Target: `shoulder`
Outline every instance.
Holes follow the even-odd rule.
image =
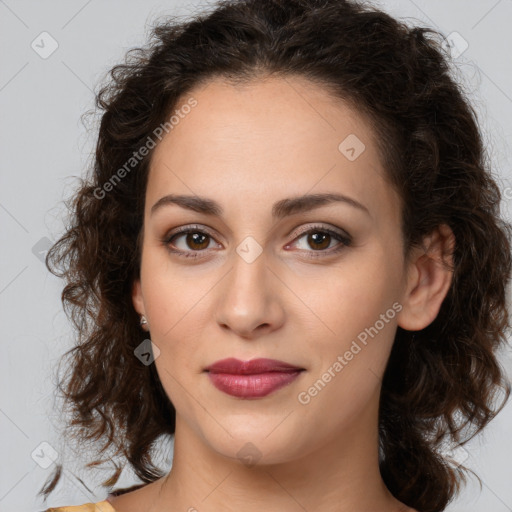
[[[158,490],[158,486],[161,480],[156,481],[148,484],[144,483],[135,485],[128,488],[115,490],[110,493],[108,499],[109,503],[113,506],[115,512],[139,512],[147,508],[147,503],[154,500]]]
[[[68,506],[49,508],[43,512],[116,512],[112,505],[108,501],[104,500],[96,503],[88,503],[81,505]]]

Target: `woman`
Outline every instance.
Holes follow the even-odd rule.
[[[47,255],[48,269],[68,280],[62,297],[80,334],[68,378],[61,388],[73,412],[73,437],[82,441],[100,441],[115,454],[88,466],[115,460],[118,470],[104,484],[110,492],[103,502],[47,510],[126,512],[140,511],[294,510],[410,512],[442,511],[456,495],[465,479],[461,444],[483,429],[502,407],[492,400],[498,390],[511,391],[495,355],[509,330],[505,290],[510,274],[510,226],[499,217],[500,192],[487,167],[475,114],[451,76],[440,34],[425,28],[409,28],[376,9],[341,0],[246,0],[219,2],[214,10],[182,23],[174,21],[157,25],[151,45],[134,51],[99,94],[97,104],[103,111],[93,172],[73,197],[72,225]],[[166,473],[152,463],[154,442],[174,435],[173,466]],[[128,489],[112,489],[127,462],[143,483]],[[42,492],[47,497],[59,479],[59,471]]]

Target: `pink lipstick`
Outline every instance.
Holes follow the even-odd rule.
[[[232,396],[243,398],[261,398],[289,384],[298,377],[304,369],[278,360],[260,358],[247,361],[243,361],[233,358],[228,358],[216,362],[205,369],[214,386],[218,389]]]

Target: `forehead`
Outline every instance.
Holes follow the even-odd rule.
[[[182,96],[174,108],[175,120],[172,127],[155,149],[152,157],[146,197],[147,210],[164,193],[196,194],[203,196],[215,196],[219,202],[236,203],[246,209],[253,203],[273,203],[284,197],[335,191],[351,196],[371,208],[379,205],[393,215],[397,200],[394,192],[384,179],[384,173],[369,122],[349,104],[332,96],[318,85],[297,77],[260,79],[244,85],[233,85],[220,78],[211,80]]]

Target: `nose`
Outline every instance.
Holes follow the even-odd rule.
[[[267,264],[265,253],[260,254],[254,261],[248,262],[236,252],[233,256],[233,265],[218,288],[219,298],[219,304],[216,313],[216,321],[223,330],[228,330],[243,338],[254,339],[280,328],[284,324],[285,314],[282,299],[285,287],[274,271]]]

